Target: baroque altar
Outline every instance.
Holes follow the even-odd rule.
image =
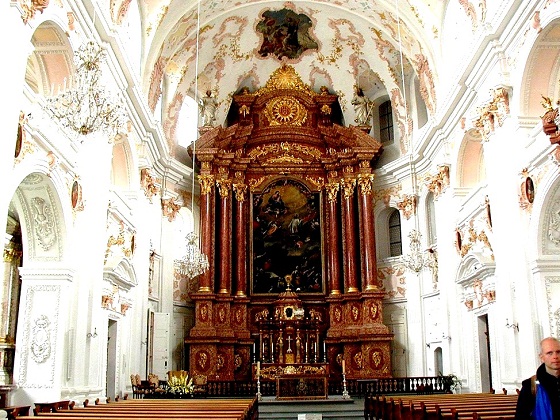
[[[325,86],[315,89],[303,82],[293,67],[284,64],[272,74],[266,85],[254,91],[246,87],[233,95],[226,127],[204,127],[196,144],[196,163],[200,169],[200,227],[201,251],[208,256],[210,269],[198,278],[198,289],[189,295],[194,303],[194,325],[185,340],[189,357],[187,369],[193,374],[207,375],[208,380],[232,381],[254,379],[257,365],[261,363],[262,379],[287,376],[293,370],[319,369],[318,375],[339,382],[345,365],[347,379],[362,379],[391,376],[390,344],[392,335],[383,323],[383,296],[377,271],[373,196],[375,163],[382,151],[381,144],[369,135],[369,127],[344,125],[338,96]]]

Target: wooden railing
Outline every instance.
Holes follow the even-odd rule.
[[[356,397],[364,397],[368,395],[411,394],[417,395],[428,394],[437,394],[450,393],[450,386],[444,377],[439,376],[437,377],[414,377],[392,378],[378,378],[354,380],[347,380],[347,390],[350,395]],[[257,383],[254,381],[209,381],[207,385],[207,391],[206,396],[211,397],[222,397],[231,396],[235,397],[248,396],[255,396],[257,392]],[[262,396],[276,396],[276,382],[272,381],[264,381],[260,383],[260,389]],[[342,395],[343,391],[343,386],[342,381],[335,381],[331,379],[328,384],[328,395]]]

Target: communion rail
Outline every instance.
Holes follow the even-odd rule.
[[[451,393],[450,384],[446,377],[438,376],[433,377],[410,377],[388,378],[354,379],[350,379],[346,381],[347,392],[354,397],[361,397],[378,395],[401,394],[414,394],[414,395]],[[206,386],[206,390],[205,397],[235,397],[254,396],[257,392],[257,385],[256,381],[229,381],[209,380]],[[263,396],[276,396],[276,382],[272,381],[262,381],[260,384],[260,391]],[[342,395],[343,391],[343,385],[341,380],[328,379],[328,395]]]

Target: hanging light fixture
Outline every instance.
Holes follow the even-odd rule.
[[[187,246],[185,255],[180,259],[176,259],[174,262],[176,272],[190,280],[205,272],[209,267],[208,257],[201,252],[197,243],[198,237],[194,232],[190,232],[186,237]]]
[[[186,236],[187,247],[185,256],[174,261],[175,271],[186,277],[190,280],[207,271],[209,267],[208,257],[202,253],[197,243],[198,237],[194,232],[190,232]],[[195,100],[198,104],[198,66],[199,44],[200,18],[200,0],[197,3],[197,22],[196,45],[195,83]],[[191,209],[194,209],[195,177],[196,161],[195,157],[196,153],[196,141],[194,141],[192,148],[192,178],[191,201]]]
[[[416,273],[420,272],[424,267],[432,266],[432,254],[434,253],[429,251],[431,250],[421,251],[421,233],[415,229],[410,231],[408,236],[410,240],[410,253],[402,257],[403,263],[406,268]]]
[[[108,136],[112,137],[117,133],[118,129],[124,125],[126,116],[120,96],[112,94],[101,84],[102,74],[101,67],[106,59],[106,51],[97,42],[90,40],[79,47],[74,53],[75,75],[69,79],[68,86],[65,78],[63,91],[53,97],[55,87],[51,87],[51,97],[47,99],[46,111],[66,129],[83,136],[99,131],[105,132]]]

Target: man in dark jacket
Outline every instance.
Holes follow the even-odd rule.
[[[518,397],[515,420],[548,419],[560,419],[560,341],[552,337],[548,337],[541,341],[541,349],[539,355],[542,363],[537,370],[536,377],[529,378],[523,381],[521,390]],[[549,403],[539,404],[540,410],[535,410],[537,392],[539,387],[542,387],[548,397]],[[532,416],[533,411],[545,412],[544,417],[536,414]]]

